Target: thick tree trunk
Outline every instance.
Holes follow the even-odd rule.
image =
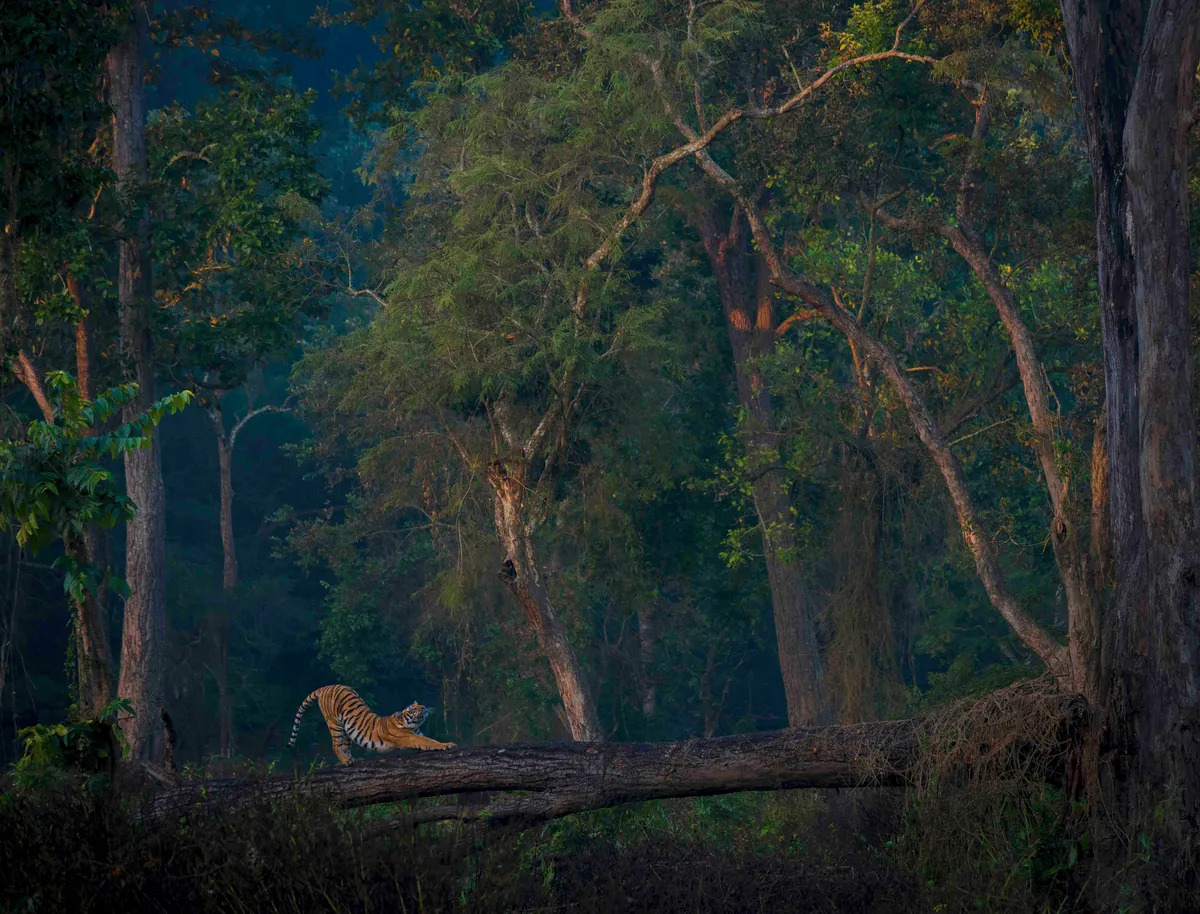
[[[751,292],[742,214],[735,210],[728,232],[719,233],[712,213],[698,213],[694,219],[717,280],[733,354],[739,404],[746,416],[745,437],[751,474],[753,503],[761,526],[781,674],[784,685],[790,726],[810,726],[820,722],[826,709],[821,699],[822,673],[812,602],[797,551],[798,547],[790,500],[783,482],[776,418],[769,390],[756,362],[774,351],[776,336],[774,292],[767,281],[766,267],[759,263],[756,294]]]
[[[125,606],[118,694],[132,703],[136,716],[122,725],[134,759],[156,759],[161,749],[162,662],[166,628],[165,585],[165,503],[158,436],[154,435],[148,448],[135,451],[125,457],[126,488],[137,512],[127,526],[125,577],[131,592]],[[142,45],[146,38],[149,1],[135,2],[124,40],[108,56],[108,84],[114,111],[113,157],[115,170],[129,214],[122,227],[119,254],[118,292],[121,312],[121,343],[128,370],[139,386],[138,399],[126,409],[128,419],[153,403],[155,384],[151,331],[152,287],[147,242],[148,223],[143,206],[136,200],[146,180],[145,113],[143,95]]]
[[[543,571],[539,566],[533,546],[525,498],[527,483],[527,463],[519,459],[495,462],[488,468],[488,478],[494,491],[495,524],[504,558],[501,577],[522,608],[537,637],[539,646],[548,660],[562,701],[567,725],[573,739],[580,741],[598,741],[603,738],[590,688],[566,631],[551,604]]]
[[[961,760],[974,758],[974,752],[1011,754],[1023,776],[1029,776],[1029,749],[1015,730],[993,729],[986,709],[1019,716],[1033,707],[1060,747],[1071,743],[1087,711],[1077,696],[1060,694],[1021,696],[1011,692],[996,703],[967,708],[965,720],[976,714],[975,730],[964,730],[960,721],[940,729],[936,718],[783,730],[668,743],[558,744],[529,746],[483,747],[440,753],[415,753],[405,757],[260,780],[238,779],[192,782],[167,788],[152,800],[149,815],[168,820],[205,807],[233,810],[251,803],[286,800],[299,790],[351,808],[425,797],[485,791],[526,791],[531,795],[500,797],[481,810],[446,807],[417,811],[419,819],[472,818],[481,813],[500,820],[539,820],[635,801],[759,790],[901,785],[917,782],[932,771],[920,754],[932,743],[955,742]],[[951,773],[954,762],[936,770],[940,779]],[[1042,760],[1051,766],[1062,760],[1050,757]]]
[[[1137,760],[1129,781],[1156,793],[1176,793],[1193,828],[1200,827],[1200,586],[1195,469],[1196,430],[1192,399],[1187,151],[1192,89],[1200,50],[1200,1],[1164,0],[1147,5],[1138,0],[1104,3],[1093,0],[1063,1],[1062,9],[1093,176],[1096,211],[1102,330],[1105,354],[1108,480],[1115,591],[1106,683],[1111,734]]]

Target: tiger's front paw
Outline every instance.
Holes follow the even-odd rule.
[[[457,745],[452,742],[444,744],[441,748],[444,750],[452,749],[456,749]]]

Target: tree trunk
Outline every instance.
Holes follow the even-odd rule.
[[[856,318],[805,278],[787,268],[780,257],[763,216],[753,202],[741,196],[756,242],[768,267],[772,281],[785,291],[813,307],[815,313],[829,321],[861,355],[875,363],[907,409],[915,430],[942,475],[957,514],[962,535],[975,561],[977,573],[993,605],[1025,645],[1040,657],[1058,683],[1071,683],[1071,674],[1068,651],[1025,610],[1013,595],[1001,570],[993,545],[978,523],[977,512],[961,466],[924,401],[890,349],[868,332]],[[705,171],[736,193],[732,179],[711,160],[701,160]]]
[[[757,295],[750,293],[742,214],[735,209],[728,232],[719,233],[713,214],[704,211],[694,218],[719,288],[733,354],[739,404],[746,417],[745,437],[752,479],[751,488],[755,510],[761,526],[781,674],[783,679],[790,726],[810,726],[820,722],[825,710],[821,697],[822,671],[811,599],[797,553],[798,547],[790,500],[783,482],[776,420],[770,393],[756,361],[773,353],[777,334],[772,290],[766,268],[760,263],[756,271]]]
[[[361,807],[416,798],[485,791],[528,791],[532,795],[503,797],[483,809],[441,808],[417,811],[423,819],[471,818],[481,813],[496,819],[538,820],[635,801],[759,790],[902,785],[917,782],[931,770],[922,761],[923,746],[955,742],[961,765],[976,752],[1010,754],[1023,776],[1029,777],[1031,756],[1018,728],[992,727],[997,720],[978,708],[1021,716],[1032,709],[1060,745],[1071,742],[1087,712],[1079,697],[1059,693],[1024,695],[1006,691],[998,703],[967,707],[963,720],[974,719],[976,729],[964,729],[960,720],[939,730],[937,718],[783,730],[667,743],[561,744],[475,748],[437,753],[413,753],[405,757],[255,780],[237,779],[189,782],[163,790],[152,800],[149,815],[168,820],[205,807],[226,810],[293,797],[297,788],[345,807]],[[940,779],[950,774],[956,762],[936,772]],[[1053,757],[1040,760],[1053,767],[1062,760]]]
[[[238,581],[238,567],[233,530],[232,447],[224,435],[218,435],[220,479],[220,523],[223,554],[223,587],[227,601],[232,600]],[[230,758],[232,749],[232,703],[229,686],[229,645],[230,623],[228,612],[223,609],[214,614],[213,633],[215,652],[215,678],[218,691],[219,753],[222,758]]]
[[[220,506],[219,519],[223,558],[223,574],[222,581],[226,604],[231,602],[238,583],[239,569],[234,538],[233,519],[234,491],[232,481],[232,459],[235,439],[226,432],[219,394],[215,403],[209,406],[208,413],[214,429],[218,453]],[[219,754],[224,759],[232,756],[232,700],[229,687],[229,650],[230,620],[227,606],[215,609],[209,614],[208,624],[213,650],[213,664],[211,668],[218,693]]]
[[[1138,0],[1101,3],[1096,0],[1063,1],[1062,9],[1092,171],[1096,208],[1101,320],[1105,357],[1110,526],[1115,588],[1106,688],[1111,735],[1136,761],[1128,783],[1180,801],[1183,819],[1200,828],[1200,564],[1198,560],[1195,465],[1196,431],[1192,399],[1187,151],[1192,88],[1200,49],[1200,0],[1163,0],[1147,6]]]
[[[229,440],[222,427],[218,432],[217,439],[220,485],[220,532],[223,554],[223,588],[228,594],[237,587],[239,570],[233,529],[233,505],[234,493],[232,483],[232,457],[233,451]],[[219,421],[220,417],[219,411],[215,420]]]
[[[101,573],[96,594],[86,593],[83,601],[73,601],[73,623],[76,636],[76,663],[79,698],[78,711],[82,719],[94,719],[112,699],[112,657],[105,606],[108,588]],[[63,544],[67,555],[83,566],[90,566],[103,573],[108,568],[102,533],[92,524],[82,538],[67,538]],[[47,423],[54,422],[54,413],[39,374],[28,353],[21,349],[14,365],[15,373],[32,395]],[[80,352],[77,333],[77,372],[86,379],[90,372],[86,347]],[[81,383],[78,388],[81,396],[90,399],[90,388]],[[78,296],[78,288],[71,289]]]
[[[133,758],[156,759],[161,751],[162,664],[166,627],[165,586],[165,503],[158,436],[153,435],[149,447],[125,455],[126,490],[137,511],[127,526],[125,577],[131,592],[125,604],[118,694],[133,704],[136,716],[122,724]],[[151,329],[152,286],[147,242],[148,220],[144,207],[137,199],[146,181],[145,116],[143,93],[142,43],[146,40],[149,0],[134,3],[125,38],[108,53],[108,82],[114,113],[113,160],[128,215],[121,227],[118,281],[122,353],[129,373],[139,386],[138,398],[125,409],[128,420],[154,402],[155,384]]]
[[[105,617],[100,600],[89,591],[82,600],[74,601],[78,687],[78,708],[80,719],[96,719],[113,698],[111,650]],[[84,540],[66,542],[65,549],[67,554],[82,564],[87,564],[92,560]]]
[[[91,598],[87,613],[93,620],[90,625],[95,634],[90,640],[80,636],[81,649],[86,639],[95,645],[95,653],[89,657],[96,676],[103,675],[104,686],[94,710],[98,714],[113,697],[112,683],[114,670],[109,628],[108,588],[109,552],[108,533],[92,523],[83,536],[81,560],[89,563],[100,572],[95,595]],[[88,322],[83,289],[77,277],[69,271],[65,277],[69,292],[82,314],[75,328],[76,383],[79,396],[90,401],[95,395],[92,379],[92,340]],[[92,428],[92,434],[98,433],[100,429]],[[83,690],[81,673],[81,695]]]
[[[213,673],[218,695],[218,753],[221,758],[231,758],[232,752],[233,711],[229,679],[230,614],[222,609],[212,613],[209,620],[210,634],[213,644],[214,664]]]
[[[573,739],[580,741],[598,741],[603,738],[591,692],[567,633],[551,604],[543,573],[538,564],[532,541],[525,502],[527,479],[527,465],[521,458],[508,461],[496,461],[488,469],[488,479],[494,491],[495,525],[505,561],[500,576],[519,603],[536,634],[539,646],[549,662],[563,704],[567,725]]]

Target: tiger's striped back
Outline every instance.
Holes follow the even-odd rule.
[[[396,715],[382,717],[372,712],[356,691],[346,685],[329,685],[313,691],[300,706],[296,714],[288,748],[294,745],[302,718],[307,709],[316,701],[329,728],[335,735],[335,750],[342,741],[342,751],[348,750],[347,740],[372,751],[383,751],[394,745],[394,739],[388,737],[388,729],[395,729],[396,724],[419,736],[420,726],[428,715],[430,709],[415,702]],[[392,723],[392,728],[386,727],[384,723]]]

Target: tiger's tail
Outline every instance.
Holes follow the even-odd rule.
[[[286,747],[291,748],[295,743],[302,717],[307,710],[319,697],[325,686],[310,693],[299,707],[294,719],[294,723],[289,742]]]

